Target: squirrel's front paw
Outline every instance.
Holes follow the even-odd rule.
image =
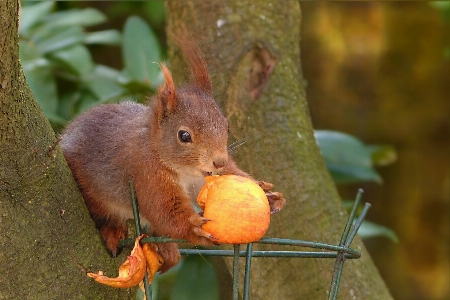
[[[263,181],[257,181],[257,183],[263,190],[266,194],[270,207],[271,214],[273,214],[279,212],[284,206],[286,202],[286,201],[282,193],[277,192],[273,192],[271,191],[274,186],[272,183],[270,183]]]
[[[266,192],[266,195],[269,202],[271,215],[272,214],[279,212],[284,206],[286,202],[286,201],[282,193],[276,192]]]
[[[203,217],[202,215],[198,214],[193,214],[189,219],[190,222],[192,226],[192,235],[189,239],[190,242],[194,244],[199,245],[207,246],[214,245],[214,242],[210,239],[214,239],[214,236],[208,232],[202,229],[201,226],[210,220]]]

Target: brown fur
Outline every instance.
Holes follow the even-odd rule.
[[[148,225],[151,235],[185,239],[197,245],[212,245],[209,233],[200,228],[207,221],[193,209],[192,204],[204,182],[204,177],[211,174],[234,174],[249,177],[249,175],[237,168],[227,152],[228,124],[212,97],[211,84],[204,61],[192,39],[180,38],[176,39],[192,66],[195,79],[193,85],[176,89],[171,74],[165,65],[161,65],[165,81],[158,93],[150,102],[148,106],[130,102],[98,106],[77,117],[66,129],[61,142],[61,146],[88,208],[108,251],[115,257],[118,253],[118,242],[126,236],[125,220],[133,217],[128,182],[132,178],[143,224]],[[161,271],[165,271],[177,263],[180,257],[175,243],[158,244],[159,251],[165,261]],[[283,206],[285,200],[281,194],[268,192],[268,197],[273,211],[279,211]],[[192,142],[182,142],[179,137],[179,130],[189,131]],[[271,190],[272,185],[260,182],[261,186],[267,191]]]

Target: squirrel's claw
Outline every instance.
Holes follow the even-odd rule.
[[[216,239],[212,234],[204,230],[199,227],[196,227],[192,230],[194,230],[194,233],[201,237],[203,237],[211,240],[212,239]]]
[[[200,227],[204,224],[212,220],[203,217],[203,216],[202,212],[201,214],[196,214],[192,215],[189,219],[189,222],[196,227]]]
[[[200,214],[193,214],[189,219],[190,222],[193,226],[192,230],[193,234],[193,238],[189,239],[191,243],[198,245],[209,246],[214,245],[214,239],[216,239],[212,234],[208,232],[201,228],[201,226],[209,221],[211,221],[210,219],[204,218],[202,213],[198,213]]]

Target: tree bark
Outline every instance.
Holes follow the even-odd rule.
[[[182,1],[168,1],[167,5],[168,11],[168,32],[179,26],[186,26],[193,36],[199,39],[212,75],[216,99],[222,106],[230,122],[230,135],[232,140],[248,139],[247,143],[236,150],[233,154],[242,167],[256,178],[274,183],[277,191],[283,192],[288,202],[284,210],[272,217],[271,228],[266,236],[307,240],[338,244],[347,216],[316,144],[306,101],[300,58],[300,29],[301,15],[299,3],[294,1],[273,2],[257,1],[190,2]],[[318,259],[255,258],[252,263],[251,299],[326,299],[329,290],[334,260]],[[339,299],[391,299],[389,292],[358,237],[351,246],[362,253],[361,259],[346,262],[340,287]],[[181,54],[173,48],[170,52],[171,68],[177,80],[186,79]]]
[[[94,282],[85,275],[84,269],[90,268],[94,271],[103,270],[113,276],[124,257],[113,260],[107,254],[103,247],[63,156],[57,144],[57,139],[47,119],[34,99],[25,79],[19,60],[18,33],[18,0],[1,0],[0,5],[0,27],[2,31],[0,38],[0,226],[0,299],[127,299],[130,291],[109,288]]]

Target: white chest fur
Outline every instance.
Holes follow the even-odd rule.
[[[205,183],[205,179],[203,175],[199,172],[197,173],[187,172],[184,170],[180,170],[178,173],[178,180],[179,184],[183,187],[184,191],[191,199],[192,203],[196,206],[196,201],[198,194]]]

